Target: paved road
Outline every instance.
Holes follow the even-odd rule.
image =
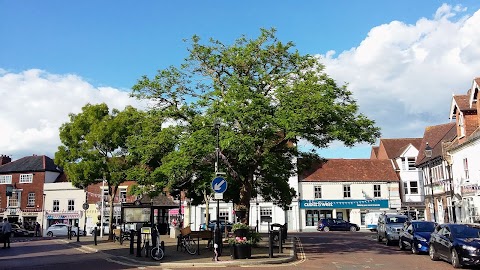
[[[378,243],[375,238],[375,233],[361,231],[359,232],[322,232],[290,234],[299,237],[301,241],[298,253],[300,260],[289,264],[260,266],[254,265],[236,267],[221,265],[217,267],[202,267],[202,269],[214,269],[223,268],[234,269],[259,268],[267,270],[294,269],[349,270],[364,269],[395,270],[415,269],[424,270],[452,270],[452,265],[441,261],[437,262],[431,261],[428,255],[414,255],[406,251],[400,251],[397,246],[387,246],[383,243]],[[86,249],[76,248],[66,245],[62,241],[54,240],[42,240],[29,242],[15,243],[11,249],[4,250],[0,248],[0,269],[65,269],[70,270],[83,269],[100,269],[104,270],[115,269],[146,269],[163,268],[160,266],[146,266],[140,267],[133,262],[123,261],[118,258],[109,257],[102,253],[95,253]],[[182,269],[189,269],[183,265]]]

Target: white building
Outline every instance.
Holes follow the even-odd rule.
[[[331,217],[343,219],[365,227],[365,214],[370,211],[401,210],[401,204],[399,186],[399,179],[395,171],[391,160],[361,159],[329,159],[310,171],[302,173],[299,180],[299,213],[298,218],[300,231],[312,231],[317,230],[318,219]]]

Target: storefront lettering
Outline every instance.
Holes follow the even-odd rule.
[[[333,207],[333,203],[331,202],[322,202],[314,201],[312,202],[308,202],[304,204],[304,206],[309,207]]]

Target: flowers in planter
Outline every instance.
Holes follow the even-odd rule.
[[[249,230],[249,226],[247,224],[243,223],[236,223],[232,225],[232,232],[234,232],[238,229],[244,229]]]
[[[232,237],[228,239],[229,244],[232,245],[247,245],[251,244],[251,241],[246,237],[242,237],[236,236],[238,237]]]

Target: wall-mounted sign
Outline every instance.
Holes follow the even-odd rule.
[[[300,208],[307,209],[329,208],[354,209],[359,209],[382,208],[389,208],[388,200],[384,199],[373,199],[371,200],[300,200]]]

